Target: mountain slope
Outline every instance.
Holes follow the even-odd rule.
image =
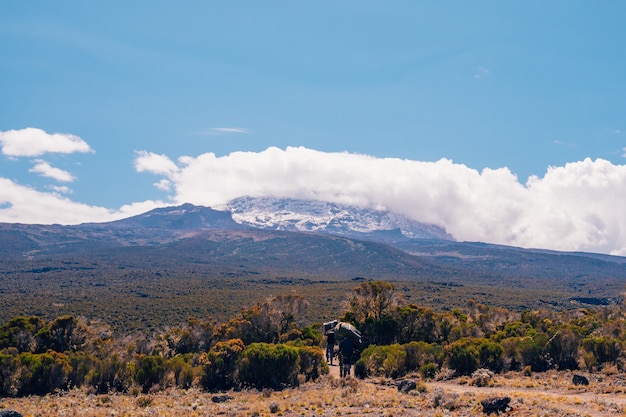
[[[456,242],[441,228],[412,221],[390,213],[317,202],[308,202],[286,199],[261,199],[243,198],[232,201],[229,207],[233,213],[190,205],[162,208],[116,222],[83,224],[79,226],[0,224],[0,258],[7,260],[36,260],[74,256],[103,257],[114,263],[128,261],[135,265],[164,264],[175,266],[187,262],[217,266],[224,271],[263,271],[275,274],[325,275],[346,278],[364,275],[368,278],[447,279],[485,283],[498,280],[504,283],[514,279],[540,279],[546,282],[559,282],[574,289],[592,294],[601,282],[621,282],[626,275],[626,258],[603,255],[532,250],[480,243]]]

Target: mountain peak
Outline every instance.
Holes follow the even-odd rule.
[[[148,212],[114,222],[110,223],[119,227],[126,227],[130,226],[152,228],[179,230],[190,230],[210,228],[241,228],[239,224],[233,221],[229,212],[216,210],[206,207],[186,203],[179,206],[166,207],[154,209]]]
[[[338,204],[334,203],[310,200],[300,200],[288,198],[258,197],[240,197],[228,203],[227,208],[232,214],[233,220],[240,224],[267,229],[323,233],[359,237],[375,234],[381,237],[382,232],[396,231],[396,233],[387,233],[389,238],[430,239],[437,239],[454,240],[442,227],[436,225],[421,223],[391,212]]]

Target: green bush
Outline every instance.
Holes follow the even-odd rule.
[[[435,377],[438,371],[438,366],[434,363],[430,362],[423,365],[419,368],[419,372],[423,379],[431,379]]]
[[[262,343],[251,343],[242,353],[238,369],[238,377],[242,385],[253,387],[259,389],[265,388],[280,389],[287,387],[297,386],[297,377],[299,369],[299,355],[298,348],[286,345]]]
[[[607,363],[616,363],[618,359],[621,355],[623,350],[621,342],[614,338],[606,336],[602,337],[588,337],[582,340],[581,346],[584,352],[588,354],[586,357],[593,358],[593,363],[587,365],[601,365]]]
[[[33,316],[29,317],[15,317],[8,322],[0,326],[0,350],[12,347],[18,349],[19,352],[34,352],[37,345],[35,335],[44,325],[43,320],[38,317]]]
[[[96,361],[87,382],[91,386],[95,388],[97,393],[102,394],[112,391],[119,392],[127,392],[129,388],[132,379],[131,370],[118,355],[111,355],[111,356],[101,360]]]
[[[225,342],[218,342],[207,354],[202,357],[201,361],[203,369],[203,375],[200,382],[203,388],[208,391],[215,391],[231,389],[237,385],[237,364],[245,347],[242,339],[232,339]]]
[[[426,364],[431,363],[441,366],[444,359],[444,352],[442,347],[436,343],[427,343],[422,341],[416,342],[415,341],[402,345],[407,354],[405,364],[407,372],[416,371]]]
[[[455,370],[458,375],[470,375],[478,368],[480,361],[480,352],[474,340],[467,338],[462,338],[450,344],[445,348],[448,365]]]
[[[37,340],[37,352],[44,352],[48,350],[53,350],[57,352],[79,351],[86,342],[86,335],[84,325],[80,320],[70,315],[66,315],[55,319],[39,330],[35,336]]]
[[[406,362],[407,354],[402,345],[396,344],[383,346],[371,345],[363,351],[360,361],[365,367],[366,374],[372,376],[383,376],[395,378],[406,374]]]
[[[551,363],[550,358],[544,348],[548,343],[549,339],[545,333],[537,333],[532,337],[528,336],[522,337],[514,337],[503,339],[500,343],[504,350],[504,360],[509,364],[505,368],[511,370],[520,370],[526,367],[530,367],[533,372],[541,372],[545,371],[551,367]]]
[[[19,383],[18,379],[19,375],[20,363],[18,353],[16,348],[12,348],[12,353],[7,349],[0,351],[0,397],[11,397],[17,395]]]
[[[84,352],[76,352],[68,355],[68,360],[72,370],[69,375],[68,385],[71,387],[80,387],[87,383],[90,375],[96,367],[96,364],[99,360],[91,355]]]
[[[495,372],[499,372],[503,370],[504,366],[504,362],[503,357],[504,350],[502,346],[498,343],[488,340],[484,340],[478,345],[479,353],[480,368],[485,368],[491,370]]]
[[[298,348],[299,362],[299,373],[304,375],[307,381],[313,380],[314,381],[320,377],[322,373],[328,373],[328,366],[325,361],[324,352],[320,347],[306,346]]]
[[[546,346],[546,350],[552,361],[553,365],[560,369],[566,369],[573,370],[578,368],[578,355],[580,343],[580,338],[570,328],[564,328],[557,331],[549,340]]]
[[[49,352],[40,354],[35,354],[24,352],[19,355],[20,369],[18,372],[19,377],[17,395],[21,396],[32,395],[42,395],[53,392],[66,386],[68,382],[69,375],[72,370],[67,356],[50,350]]]
[[[365,361],[362,359],[358,359],[354,366],[354,373],[355,377],[362,379],[366,378],[368,373],[366,368]]]
[[[170,359],[168,363],[169,368],[173,374],[175,384],[179,387],[186,389],[190,388],[192,385],[195,378],[193,365],[190,361],[192,357],[191,353],[186,355],[178,355]]]
[[[141,386],[143,393],[148,393],[153,386],[160,385],[163,387],[167,370],[165,359],[159,356],[151,355],[139,355],[139,356],[136,362],[136,368],[134,376],[135,382]]]

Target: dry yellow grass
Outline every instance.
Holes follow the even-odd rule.
[[[619,386],[623,381],[619,375],[604,377],[591,383],[588,387],[572,389],[570,373],[551,373],[529,376],[510,374],[498,380],[497,386],[479,387],[463,384],[458,380],[420,383],[425,389],[407,394],[400,394],[394,384],[381,380],[362,381],[351,378],[341,379],[331,375],[325,376],[315,383],[304,384],[298,388],[281,391],[262,391],[248,390],[224,393],[233,399],[223,403],[212,402],[214,394],[194,390],[172,390],[155,394],[134,396],[129,394],[89,395],[81,390],[41,397],[0,399],[0,409],[11,409],[21,412],[25,417],[80,416],[88,417],[143,416],[175,417],[190,416],[408,416],[483,416],[480,401],[486,398],[505,395],[511,397],[511,416],[523,417],[540,416],[592,416],[597,417],[626,415],[626,395],[622,393],[602,394],[610,386]],[[527,388],[531,380],[535,385]]]

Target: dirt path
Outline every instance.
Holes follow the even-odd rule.
[[[451,392],[460,395],[470,395],[484,397],[497,397],[506,396],[512,399],[512,405],[514,409],[516,404],[529,404],[540,405],[546,410],[552,410],[560,415],[565,413],[584,416],[591,415],[595,417],[606,417],[622,415],[626,407],[626,394],[620,393],[603,394],[594,392],[594,386],[578,389],[572,389],[536,387],[536,388],[505,386],[479,387],[463,384],[453,381],[436,381],[427,383],[429,391],[440,389],[447,393]]]

